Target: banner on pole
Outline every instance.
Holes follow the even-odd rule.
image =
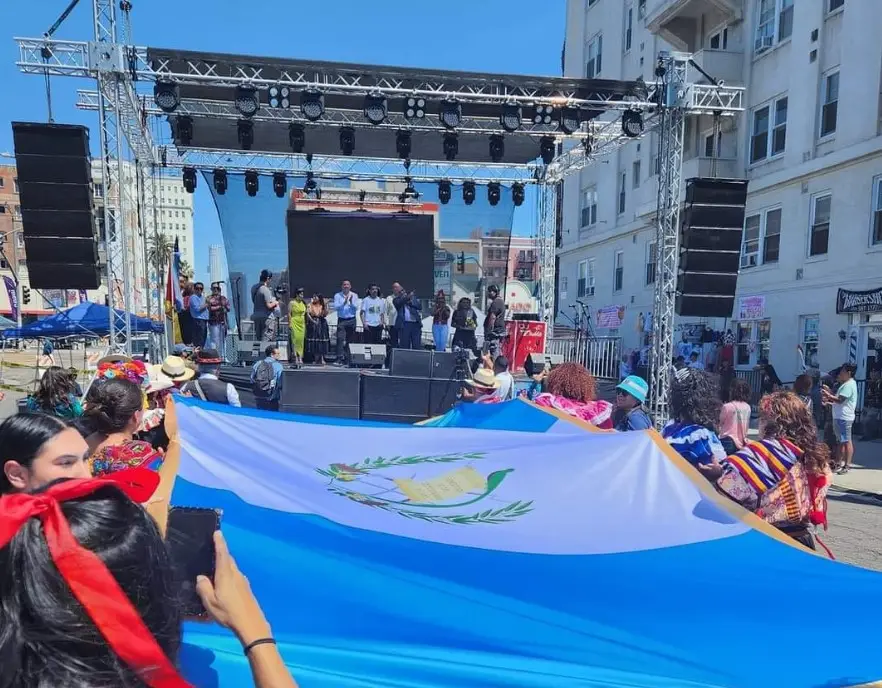
[[[10,305],[11,319],[17,321],[19,316],[19,305],[17,295],[17,290],[15,281],[10,276],[4,276],[3,279],[6,287],[8,299]]]

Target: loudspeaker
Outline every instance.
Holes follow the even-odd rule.
[[[361,375],[359,371],[346,369],[303,368],[283,371],[282,388],[280,406],[291,412],[330,417],[358,418],[361,398]]]
[[[88,129],[83,126],[13,122],[13,129],[23,233],[25,243],[30,286],[40,289],[96,289],[100,284],[93,212],[91,168]]]
[[[432,360],[433,352],[424,350],[393,349],[391,355],[390,370],[390,374],[399,377],[430,378],[432,373]]]
[[[383,366],[386,356],[386,345],[382,344],[365,344],[354,343],[349,344],[350,354],[350,368]]]
[[[541,353],[530,353],[525,362],[525,371],[527,375],[531,377],[541,372],[546,365],[552,369],[560,365],[564,362],[562,355]]]
[[[431,417],[442,415],[452,409],[457,400],[459,392],[464,382],[451,378],[445,380],[437,379],[431,380],[430,386],[428,416]]]
[[[362,377],[362,392],[361,419],[368,420],[407,423],[413,423],[425,420],[428,416],[430,389],[430,380],[426,378],[398,377],[391,375],[376,375],[366,372]]]
[[[678,315],[700,317],[731,317],[737,283],[748,184],[747,180],[691,179],[687,181],[685,209],[681,234],[676,309]]]
[[[455,377],[457,365],[456,359],[457,355],[452,352],[432,352],[431,367],[431,372],[430,377],[434,380],[448,380]]]

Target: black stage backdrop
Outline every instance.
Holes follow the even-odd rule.
[[[383,294],[390,294],[392,282],[399,282],[406,290],[414,290],[421,299],[431,298],[434,286],[434,229],[432,216],[401,213],[385,214],[362,212],[329,212],[289,210],[287,217],[289,262],[289,287],[291,291],[301,286],[305,288],[307,298],[314,293],[320,293],[329,298],[338,291],[343,280],[350,279],[354,291],[362,297],[370,283],[378,283]]]

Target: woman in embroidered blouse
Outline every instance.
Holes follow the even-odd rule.
[[[612,415],[613,407],[610,402],[596,399],[596,382],[594,376],[581,364],[569,362],[552,369],[545,380],[545,392],[537,395],[534,400],[538,405],[557,409],[603,429],[613,429]]]
[[[82,405],[75,393],[76,388],[74,379],[69,370],[57,366],[53,366],[46,370],[41,380],[36,393],[27,399],[27,407],[29,411],[44,413],[68,420],[76,418],[82,415]]]
[[[678,453],[694,465],[709,463],[726,457],[726,453],[716,431],[720,414],[721,404],[718,386],[715,376],[704,371],[690,368],[680,368],[674,375],[671,386],[671,412],[673,419],[663,429],[662,435]]]
[[[704,475],[713,482],[719,491],[761,517],[767,517],[774,505],[766,503],[763,498],[791,476],[792,470],[798,463],[804,471],[811,511],[797,523],[787,522],[778,523],[765,519],[807,547],[814,549],[814,539],[810,530],[810,525],[823,525],[826,529],[826,493],[832,481],[829,449],[817,439],[817,429],[807,408],[798,396],[788,391],[780,391],[763,397],[760,402],[760,440],[748,441],[742,449],[722,461],[698,466]]]

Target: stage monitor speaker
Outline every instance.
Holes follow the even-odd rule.
[[[367,373],[362,376],[361,419],[368,420],[407,423],[414,423],[427,419],[429,412],[430,380],[427,378],[397,377],[393,375],[376,375]]]
[[[424,350],[393,349],[391,355],[390,370],[390,374],[395,376],[402,377],[422,378],[427,379],[431,377],[432,371],[432,360],[433,352]]]
[[[386,345],[382,344],[367,344],[353,343],[349,345],[350,353],[350,368],[375,367],[383,367],[386,356]]]
[[[562,355],[557,354],[535,353],[530,353],[525,362],[525,371],[527,375],[531,377],[539,373],[547,366],[552,369],[560,365],[564,362]]]
[[[82,126],[12,122],[23,233],[28,253],[29,286],[40,289],[97,289],[100,283],[93,211],[91,168],[88,129]]]
[[[281,398],[281,406],[308,410],[296,411],[313,415],[336,417],[358,417],[361,395],[360,372],[356,370],[316,368],[304,368],[283,371]],[[341,412],[348,415],[334,415]]]
[[[452,352],[432,352],[431,371],[431,378],[435,380],[448,380],[455,377],[457,368],[457,354]]]
[[[739,270],[748,182],[743,180],[697,178],[687,181],[685,210],[681,235],[680,268],[677,285],[676,311],[678,315],[696,317],[731,317]]]
[[[428,412],[429,417],[433,417],[445,414],[452,409],[458,398],[458,394],[464,382],[452,378],[450,379],[435,379],[430,382],[429,407]]]

